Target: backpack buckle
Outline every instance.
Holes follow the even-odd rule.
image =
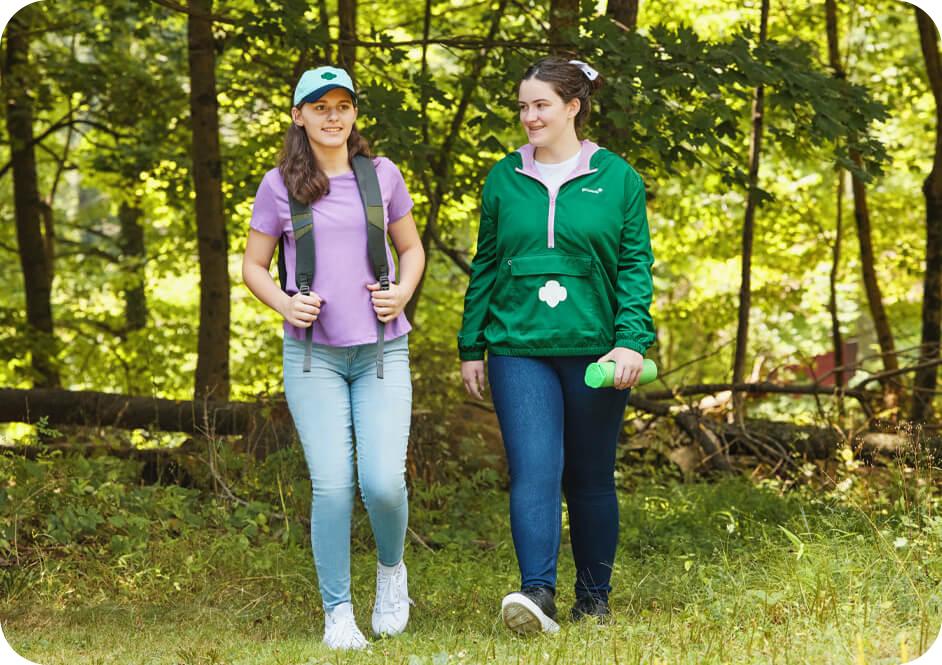
[[[302,276],[298,276],[298,286],[299,292],[303,295],[308,295],[310,292],[310,277],[306,275]]]

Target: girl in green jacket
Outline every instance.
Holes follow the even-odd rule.
[[[589,115],[591,94],[602,85],[598,73],[584,62],[548,57],[532,65],[523,76],[518,91],[520,120],[529,142],[492,167],[483,188],[479,234],[458,342],[463,382],[470,395],[482,400],[485,383],[484,355],[509,464],[511,529],[521,574],[521,590],[503,597],[502,616],[508,628],[522,633],[558,630],[555,605],[556,569],[561,527],[561,490],[565,492],[576,569],[574,619],[609,615],[608,597],[618,535],[618,509],[614,480],[615,450],[629,390],[638,380],[645,351],[655,340],[650,312],[652,255],[645,209],[645,190],[640,177],[621,157],[577,135]],[[588,362],[615,361],[615,388],[592,390],[582,379]]]

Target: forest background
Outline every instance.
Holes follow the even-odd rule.
[[[306,68],[332,62],[352,71],[360,92],[360,129],[405,175],[428,260],[426,275],[409,306],[415,406],[409,466],[413,557],[430,579],[415,636],[374,650],[397,662],[558,660],[596,663],[603,653],[638,662],[897,661],[926,650],[941,620],[937,389],[942,292],[942,69],[936,28],[923,11],[899,1],[806,2],[502,0],[301,1],[118,0],[95,4],[65,0],[27,5],[4,29],[0,69],[5,106],[0,157],[0,422],[4,451],[0,458],[0,616],[17,650],[46,662],[301,662],[332,658],[315,644],[318,604],[305,542],[309,489],[280,388],[280,321],[242,286],[239,269],[254,195],[264,173],[276,164],[295,80]],[[626,157],[645,179],[653,244],[659,383],[633,393],[618,465],[623,507],[620,613],[609,633],[573,626],[572,642],[523,643],[499,632],[491,606],[515,576],[506,518],[506,476],[494,409],[465,400],[454,343],[477,229],[480,187],[492,163],[525,141],[516,118],[515,84],[528,63],[551,51],[585,59],[606,78],[585,135]],[[360,521],[355,579],[369,587],[369,531]],[[444,606],[450,582],[469,600],[470,618]],[[129,624],[148,636],[135,644],[123,639]],[[472,574],[482,568],[495,571],[485,584]]]

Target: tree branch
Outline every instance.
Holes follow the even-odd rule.
[[[942,364],[942,359],[937,358],[932,360],[914,365],[893,370],[889,370],[878,373],[871,376],[866,379],[858,385],[858,390],[867,384],[876,381],[880,381],[900,375],[936,366]]]
[[[368,48],[392,48],[435,45],[464,50],[486,50],[497,47],[502,48],[545,50],[556,48],[572,48],[573,44],[567,43],[514,41],[496,40],[490,37],[483,40],[468,38],[438,38],[434,38],[397,41],[372,41],[341,39],[331,40],[332,43],[353,45]]]
[[[123,134],[114,130],[106,125],[90,120],[78,118],[66,121],[62,119],[49,127],[30,141],[26,147],[39,145],[50,135],[56,131],[67,127],[72,128],[78,124],[85,124],[110,134],[117,138],[127,138],[127,135]],[[0,168],[0,178],[2,178],[12,166],[12,160]],[[64,117],[69,117],[73,111],[71,111]]]
[[[766,382],[759,383],[717,384],[702,384],[687,386],[683,386],[667,391],[655,391],[643,393],[643,397],[650,400],[664,400],[678,397],[713,393],[727,391],[752,394],[759,394],[830,395],[838,391],[835,388],[810,384],[788,386]],[[844,395],[852,397],[864,402],[873,396],[866,391],[859,389],[843,390]]]
[[[447,256],[466,274],[470,276],[471,272],[471,267],[460,251],[446,245],[439,235],[437,230],[437,226],[429,228],[433,240],[438,248]]]
[[[152,0],[154,3],[195,18],[233,25],[238,25],[243,21],[227,16],[194,11],[172,0]]]

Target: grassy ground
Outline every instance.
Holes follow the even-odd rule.
[[[564,621],[560,634],[526,639],[510,635],[499,622],[499,598],[518,584],[501,478],[484,472],[460,484],[412,489],[412,527],[434,551],[411,539],[406,554],[415,606],[408,634],[376,642],[366,654],[335,654],[319,645],[323,621],[303,523],[271,513],[304,514],[304,481],[283,472],[297,462],[289,457],[242,475],[240,490],[267,486],[272,495],[240,509],[195,490],[130,484],[136,469],[124,462],[54,458],[32,463],[0,457],[0,476],[13,478],[0,495],[0,519],[17,525],[1,532],[0,621],[10,644],[22,655],[43,665],[88,663],[241,664],[401,663],[405,665],[456,663],[834,663],[897,663],[921,655],[938,634],[942,616],[942,514],[936,514],[938,486],[931,468],[872,470],[847,457],[835,469],[831,483],[814,476],[786,490],[778,481],[758,482],[740,478],[686,484],[675,478],[625,472],[621,480],[621,543],[613,580],[613,622],[604,626]],[[353,568],[354,604],[361,627],[368,628],[375,566],[367,523],[358,505]],[[571,554],[565,545],[561,554],[558,605],[565,614],[573,601]]]

